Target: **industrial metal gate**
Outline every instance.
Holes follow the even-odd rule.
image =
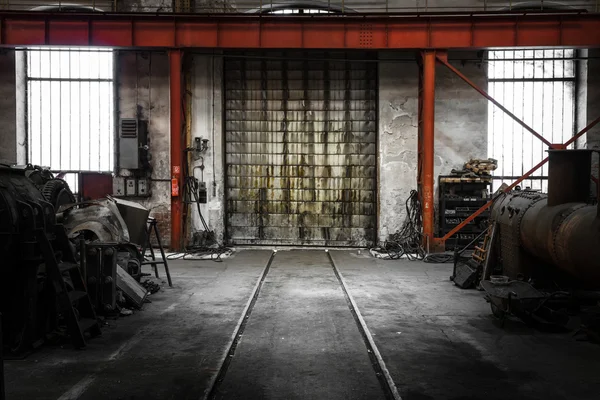
[[[227,236],[231,244],[346,246],[368,246],[373,244],[376,236],[377,142],[377,63],[350,60],[343,54],[296,54],[278,53],[227,57],[225,63]]]

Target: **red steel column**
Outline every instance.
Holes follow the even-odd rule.
[[[182,170],[183,152],[182,127],[182,51],[177,49],[169,50],[170,72],[170,120],[171,176],[172,180],[171,191],[171,243],[170,247],[175,250],[180,250],[183,248],[182,239],[183,206],[181,193],[183,181]]]
[[[435,80],[436,52],[428,50],[422,52],[422,87],[420,93],[421,114],[420,127],[420,157],[419,164],[421,169],[419,186],[421,193],[423,233],[425,240],[425,245],[431,246],[434,236],[434,129],[435,107]]]

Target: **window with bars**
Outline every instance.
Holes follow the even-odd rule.
[[[563,143],[575,134],[576,75],[575,64],[575,49],[554,49],[552,50],[505,50],[488,52],[488,90],[491,96],[546,139],[552,143]],[[504,182],[510,184],[531,169],[546,157],[547,146],[501,110],[490,102],[488,116],[488,156],[498,160],[498,168],[494,174],[494,187],[496,188]],[[522,183],[521,187],[547,191],[547,164]]]
[[[66,173],[65,178],[73,190],[77,191],[77,173],[83,171],[112,172],[114,168],[114,97],[113,54],[112,50],[92,48],[54,48],[50,49],[27,49],[26,55],[27,102],[28,162],[35,165],[47,166],[54,172]]]

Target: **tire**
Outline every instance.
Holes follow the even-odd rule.
[[[52,204],[56,212],[62,205],[72,204],[76,202],[75,196],[74,195],[65,181],[61,179],[52,179],[45,184],[42,190],[42,194],[47,201]]]

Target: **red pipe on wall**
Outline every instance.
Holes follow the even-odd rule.
[[[183,183],[182,169],[183,151],[182,128],[182,50],[169,50],[170,74],[170,120],[171,142],[171,176],[172,180],[171,195],[171,240],[170,247],[175,250],[179,250],[183,249],[182,236],[183,209],[181,187]]]

